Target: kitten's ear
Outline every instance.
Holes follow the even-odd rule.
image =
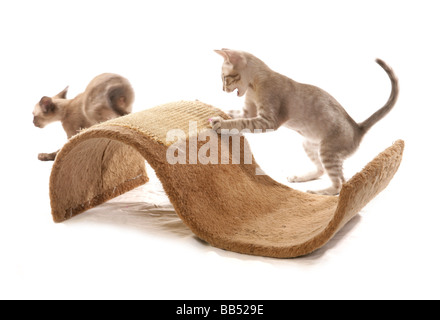
[[[213,50],[217,53],[222,56],[225,60],[225,61],[230,63],[235,66],[245,66],[247,62],[246,58],[241,52],[228,49],[223,49],[221,50]]]
[[[224,61],[230,62],[229,59],[228,54],[227,56],[226,50],[225,52],[223,48],[222,50],[215,50],[213,51],[220,55],[226,60]]]
[[[55,110],[56,106],[53,102],[52,99],[52,98],[45,96],[43,97],[42,97],[39,103],[43,113],[47,113]]]
[[[69,86],[67,86],[64,90],[57,94],[54,98],[62,99],[66,99],[66,97]]]

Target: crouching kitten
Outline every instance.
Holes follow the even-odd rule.
[[[68,87],[56,95],[52,97],[43,96],[34,108],[33,115],[33,122],[36,127],[43,128],[52,122],[61,121],[68,138],[76,134],[82,129],[88,128],[95,124],[129,114],[132,110],[132,104],[134,100],[134,92],[128,80],[123,77],[116,74],[104,73],[94,78],[89,84],[84,92],[71,99],[66,98]],[[57,155],[58,151],[51,153],[40,153],[38,159],[42,161],[53,161]]]

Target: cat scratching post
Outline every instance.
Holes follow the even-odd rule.
[[[399,168],[405,143],[399,140],[379,155],[360,172],[344,185],[338,197],[315,195],[301,192],[276,182],[268,176],[255,174],[259,169],[243,136],[239,136],[239,156],[228,139],[197,139],[196,132],[190,128],[197,122],[197,132],[201,134],[210,131],[208,119],[217,116],[227,117],[223,112],[200,102],[181,102],[164,105],[103,123],[83,131],[68,141],[56,158],[50,180],[50,194],[53,219],[57,222],[61,222],[145,183],[148,179],[145,169],[145,158],[155,171],[178,215],[198,237],[219,248],[247,254],[283,258],[305,255],[323,246],[352,218],[371,200],[386,187]],[[218,148],[218,164],[200,162],[200,158],[190,154],[199,151],[214,158],[214,147],[206,154],[207,141]],[[174,141],[167,141],[167,133],[174,129],[182,137],[180,150],[170,152],[169,148]],[[183,163],[171,164],[169,159],[180,152],[185,155]],[[229,154],[229,164],[223,164]]]

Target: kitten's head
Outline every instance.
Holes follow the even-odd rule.
[[[60,120],[60,110],[58,105],[59,99],[66,99],[66,96],[68,88],[67,86],[63,91],[52,97],[43,96],[39,102],[35,106],[33,112],[33,122],[36,127],[43,128],[47,125],[53,122]]]
[[[222,71],[223,91],[228,92],[232,92],[236,90],[239,97],[243,96],[246,92],[248,88],[249,84],[249,78],[246,71],[247,64],[247,60],[244,52],[236,51],[228,49],[224,49],[220,50],[213,50],[224,58],[224,62],[222,67]]]

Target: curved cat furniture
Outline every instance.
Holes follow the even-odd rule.
[[[294,257],[310,253],[326,244],[332,237],[372,199],[386,187],[399,168],[405,143],[400,140],[380,154],[361,171],[345,184],[338,197],[315,195],[298,191],[276,182],[268,176],[256,174],[259,169],[243,136],[238,135],[220,138],[209,127],[208,119],[217,116],[227,117],[222,111],[200,102],[181,101],[164,105],[103,123],[83,131],[68,141],[58,155],[53,167],[50,182],[50,196],[54,222],[61,222],[147,182],[148,178],[145,169],[145,159],[155,171],[178,215],[197,236],[216,247],[241,253],[281,258]],[[182,136],[178,147],[167,139],[167,133],[173,129]],[[207,164],[193,155],[197,152],[217,160]],[[183,163],[170,164],[169,158],[184,154]],[[190,127],[197,121],[197,132]],[[208,134],[210,139],[199,138]],[[214,152],[216,146],[219,150],[218,155]],[[238,144],[234,148],[234,138]],[[211,149],[207,151],[208,141]]]

